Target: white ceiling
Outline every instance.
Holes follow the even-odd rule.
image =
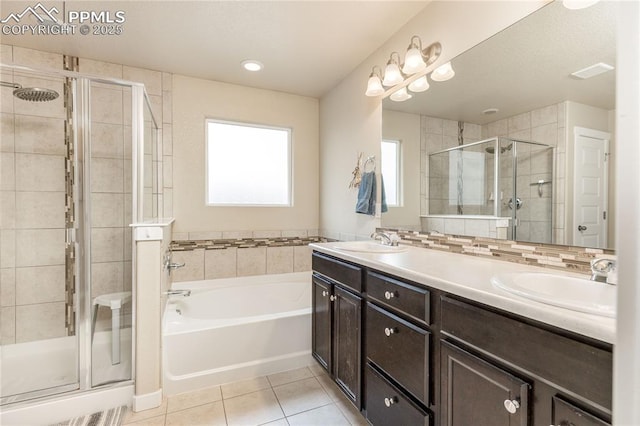
[[[336,85],[426,5],[429,1],[261,1],[68,1],[63,4],[67,12],[75,10],[125,12],[124,33],[118,36],[76,35],[70,36],[2,36],[2,43],[72,55],[80,57],[181,74],[203,78],[315,97],[320,97]],[[38,1],[3,1],[0,5],[0,15],[3,19],[13,12],[18,13]],[[261,61],[266,67],[259,74],[242,70],[239,62],[249,58]],[[43,2],[48,8],[55,4],[61,12],[57,17],[62,20],[62,2]]]
[[[570,77],[571,73],[599,62],[616,66],[616,2],[602,1],[594,6],[581,10],[569,10],[563,7],[561,2],[557,1],[546,6],[505,30],[459,56],[452,61],[456,74],[453,79],[445,82],[430,82],[431,86],[426,92],[415,94],[411,100],[398,103],[385,99],[383,108],[474,123],[483,124],[556,103],[569,100],[609,110],[615,108],[615,70],[586,80],[580,80]],[[499,113],[485,116],[482,111],[489,108],[499,108]]]

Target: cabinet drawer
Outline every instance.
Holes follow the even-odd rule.
[[[418,425],[431,426],[431,421],[430,416],[407,398],[394,386],[387,381],[369,365],[367,365],[366,372],[366,417],[372,425]]]
[[[368,302],[366,314],[366,354],[367,358],[390,376],[416,398],[428,406],[430,401],[429,397],[430,341],[430,333],[415,326],[395,316]]]
[[[362,292],[362,268],[338,260],[322,254],[315,252],[312,255],[312,269],[317,272],[338,282],[358,292]]]
[[[495,358],[506,361],[531,375],[551,380],[555,387],[563,388],[579,395],[607,409],[611,408],[612,382],[612,354],[610,350],[583,342],[516,318],[448,297],[443,297],[441,307],[442,333],[492,354]]]
[[[430,294],[429,290],[408,284],[404,282],[373,272],[368,272],[366,289],[368,297],[398,310],[416,320],[426,324],[430,324]]]
[[[568,402],[558,397],[553,397],[553,413],[552,426],[610,426],[610,424],[588,413]]]

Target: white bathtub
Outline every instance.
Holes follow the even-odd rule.
[[[311,350],[311,272],[295,273],[173,283],[172,289],[191,289],[190,297],[171,296],[164,313],[163,334],[164,394],[170,395],[255,377],[304,366],[312,363]]]

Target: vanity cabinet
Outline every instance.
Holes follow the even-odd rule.
[[[432,400],[431,389],[433,371],[432,352],[432,332],[429,326],[431,322],[431,292],[424,288],[375,271],[367,271],[365,283],[366,294],[365,347],[366,364],[365,383],[365,405],[366,417],[372,425],[405,424],[432,424],[430,405]]]
[[[361,407],[361,351],[362,299],[360,295],[362,268],[314,252],[312,259],[313,270],[312,313],[312,355],[323,366],[358,409]]]
[[[441,347],[441,375],[442,379],[441,410],[442,423],[451,426],[485,425],[498,426],[528,426],[529,398],[530,384],[505,369],[481,359],[463,350],[443,341]]]
[[[612,345],[583,336],[430,287],[320,253],[313,252],[313,355],[372,425],[514,426],[605,426],[611,423],[612,373]]]
[[[459,425],[470,424],[463,420],[468,415],[494,420],[477,424],[580,426],[607,425],[610,421],[612,386],[612,350],[611,346],[472,302],[456,297],[444,296],[441,301],[441,415],[447,425]],[[475,388],[471,394],[460,388],[469,385]],[[469,409],[469,400],[478,406]],[[492,383],[482,384],[486,380]]]

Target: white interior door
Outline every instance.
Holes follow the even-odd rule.
[[[577,127],[574,130],[575,139],[574,150],[574,173],[573,210],[574,214],[573,223],[574,245],[586,247],[606,247],[607,243],[608,161],[610,134],[594,130]]]

